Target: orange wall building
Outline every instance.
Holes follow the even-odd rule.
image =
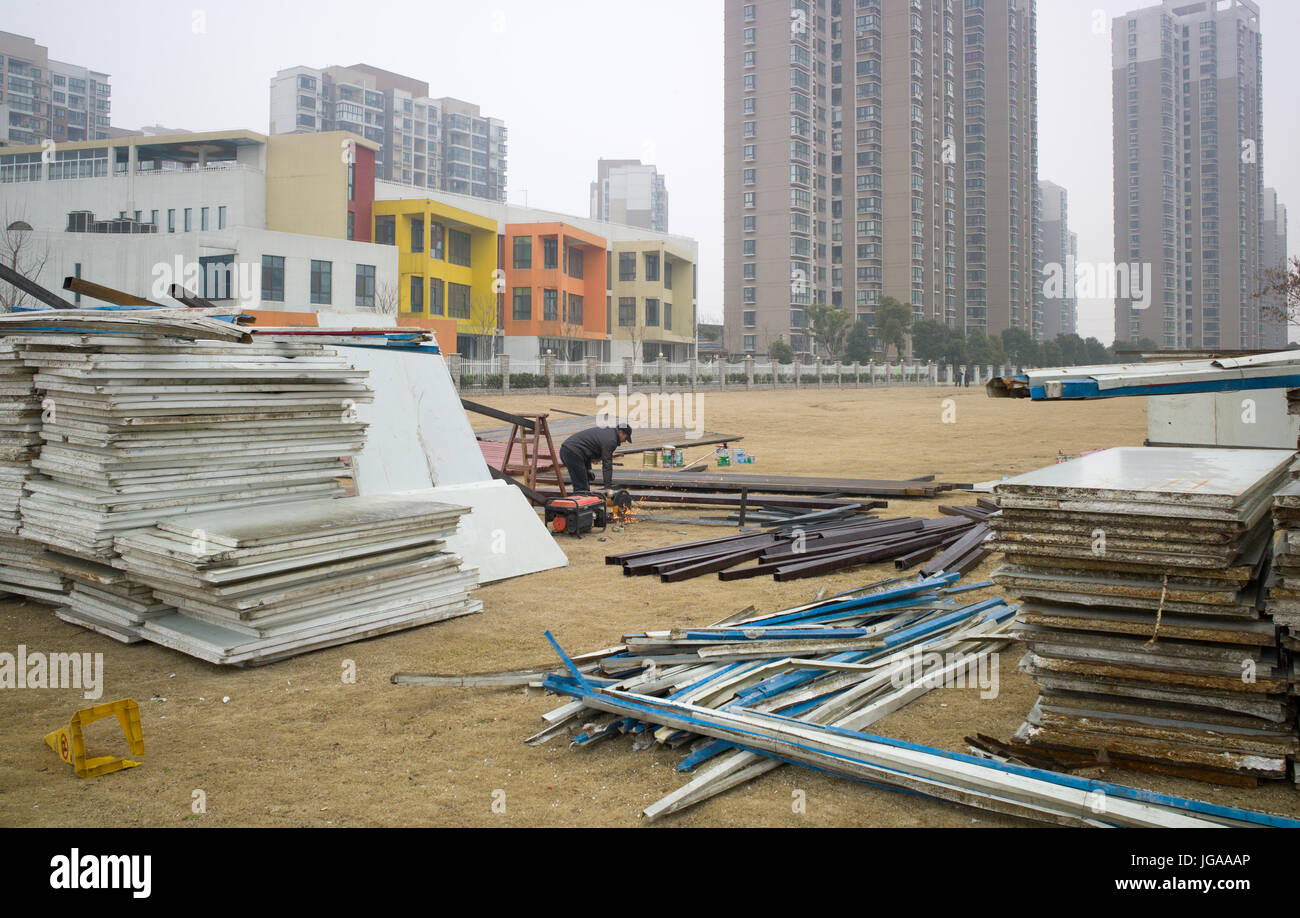
[[[577,360],[587,355],[599,356],[608,332],[606,315],[607,267],[607,240],[602,237],[559,222],[506,224],[502,242],[501,263],[505,272],[502,315],[505,336],[538,338],[540,354],[550,351],[563,359]]]

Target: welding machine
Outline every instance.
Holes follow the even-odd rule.
[[[545,523],[554,533],[566,532],[575,537],[598,526],[602,531],[607,527],[608,515],[605,499],[600,496],[585,494],[575,494],[569,497],[552,499],[546,503],[544,509]]]

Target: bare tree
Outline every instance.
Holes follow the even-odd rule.
[[[377,314],[384,315],[396,315],[399,311],[399,296],[398,285],[393,282],[377,284],[374,297],[374,309]]]
[[[51,256],[49,244],[42,238],[38,238],[27,220],[25,211],[6,205],[3,218],[3,233],[0,237],[0,259],[6,266],[38,284]],[[8,283],[0,282],[0,312],[8,312],[17,307],[35,304],[35,300],[26,292]]]
[[[1273,298],[1275,302],[1262,304],[1261,311],[1277,321],[1284,322],[1294,326],[1300,326],[1300,256],[1292,256],[1288,263],[1281,267],[1267,269],[1264,273],[1261,295]]]
[[[498,315],[498,295],[494,292],[479,292],[472,294],[470,302],[470,311],[464,322],[466,330],[476,341],[477,359],[492,359]]]

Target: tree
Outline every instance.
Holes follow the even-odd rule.
[[[489,291],[477,291],[471,295],[469,314],[464,321],[464,326],[468,334],[472,336],[475,342],[475,359],[492,359],[493,354],[498,314],[497,293]]]
[[[1084,342],[1088,365],[1100,365],[1114,362],[1114,354],[1112,350],[1104,345],[1096,337],[1087,337]]]
[[[49,244],[36,237],[35,232],[25,218],[24,212],[5,206],[3,220],[3,233],[0,237],[0,259],[6,266],[34,283],[38,284],[50,258]],[[9,312],[14,307],[35,305],[36,301],[27,293],[7,283],[0,282],[0,312]]]
[[[810,330],[815,341],[825,349],[829,357],[838,362],[843,354],[846,337],[852,317],[846,308],[823,304],[815,304],[805,308],[805,314],[809,320]]]
[[[1050,368],[1059,367],[1064,365],[1061,348],[1057,340],[1048,340],[1041,343],[1042,361],[1044,366]]]
[[[864,320],[856,320],[847,334],[844,359],[851,363],[866,363],[872,360],[874,353],[874,328]]]
[[[955,333],[948,325],[940,321],[931,319],[914,320],[911,335],[913,355],[920,359],[930,361],[940,361],[944,359]]]
[[[969,362],[983,366],[1005,364],[1007,356],[1000,337],[990,337],[981,329],[976,328],[969,333],[966,340]]]
[[[1005,352],[1010,362],[1019,366],[1032,366],[1037,364],[1040,356],[1040,347],[1029,332],[1021,328],[1015,327],[1010,327],[1002,331],[1001,338]]]
[[[900,358],[906,348],[907,337],[913,321],[913,307],[909,304],[905,304],[890,296],[883,296],[875,311],[875,330],[887,358],[889,346],[894,346]]]
[[[400,300],[397,283],[388,282],[376,285],[374,301],[374,311],[381,315],[396,315],[399,311],[399,304]]]
[[[1262,306],[1262,311],[1277,320],[1300,326],[1300,256],[1293,256],[1284,267],[1267,269],[1261,295],[1275,295],[1281,302]]]
[[[794,357],[792,346],[781,337],[779,337],[769,345],[767,349],[768,356],[772,359],[783,365],[792,364]]]
[[[1084,341],[1076,334],[1059,334],[1056,340],[1061,350],[1062,366],[1081,366],[1087,364],[1087,351]]]

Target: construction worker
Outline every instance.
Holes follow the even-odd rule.
[[[568,437],[560,447],[559,458],[568,471],[571,487],[574,492],[590,492],[591,464],[597,459],[601,460],[602,468],[603,489],[610,490],[613,486],[613,454],[620,445],[631,441],[631,427],[625,423],[621,423],[616,427],[595,427]]]

